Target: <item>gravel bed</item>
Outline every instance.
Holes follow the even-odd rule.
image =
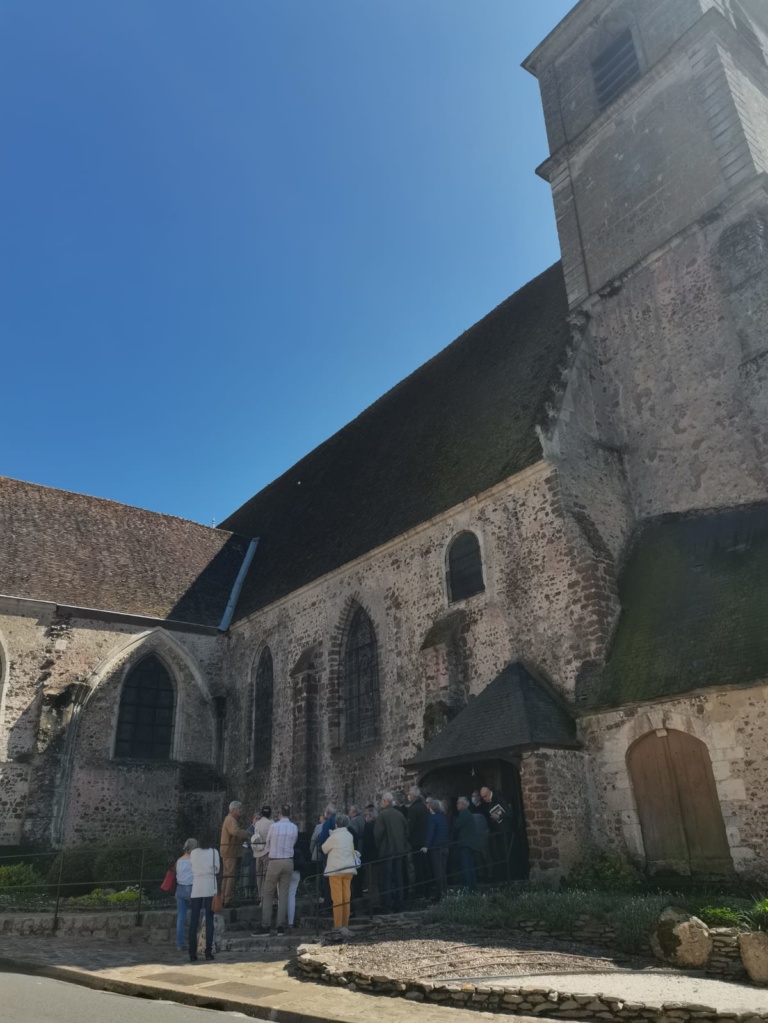
[[[655,964],[644,958],[609,953],[605,950],[552,939],[535,939],[523,933],[498,935],[484,931],[462,931],[459,939],[442,925],[414,928],[405,935],[402,927],[384,927],[352,937],[345,945],[325,947],[325,957],[340,968],[346,967],[373,974],[385,974],[397,979],[443,980],[458,977],[527,976],[533,974],[607,972],[630,969],[646,969]]]

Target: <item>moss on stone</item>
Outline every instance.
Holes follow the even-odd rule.
[[[619,583],[622,613],[606,665],[581,680],[576,694],[581,703],[593,706],[616,706],[717,685],[750,685],[768,676],[768,506],[761,505],[713,514],[667,517],[652,521],[641,528]]]

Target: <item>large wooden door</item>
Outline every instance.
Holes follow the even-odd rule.
[[[648,869],[651,873],[702,874],[723,874],[732,872],[732,862],[708,750],[705,744],[689,734],[674,730],[661,729],[644,736],[631,747],[627,758],[638,810]]]

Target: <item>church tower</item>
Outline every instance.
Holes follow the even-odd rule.
[[[736,505],[768,498],[768,13],[762,0],[582,0],[523,64],[539,80],[551,155],[538,170],[552,188],[569,304],[581,338],[559,421],[545,440],[554,459],[596,461],[589,451],[610,451],[633,519],[671,512]]]

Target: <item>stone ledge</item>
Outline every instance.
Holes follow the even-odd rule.
[[[509,1014],[533,1016],[541,1015],[554,1019],[615,1021],[619,1023],[635,1023],[646,1020],[652,1023],[764,1023],[765,1018],[755,1013],[722,1013],[713,1007],[692,1003],[672,1002],[656,1005],[626,1001],[599,993],[570,992],[525,985],[406,981],[383,974],[366,974],[354,969],[342,969],[326,960],[324,946],[303,944],[296,949],[296,965],[301,975],[311,980],[375,994],[404,997],[408,1000],[450,1004],[463,1008]]]

